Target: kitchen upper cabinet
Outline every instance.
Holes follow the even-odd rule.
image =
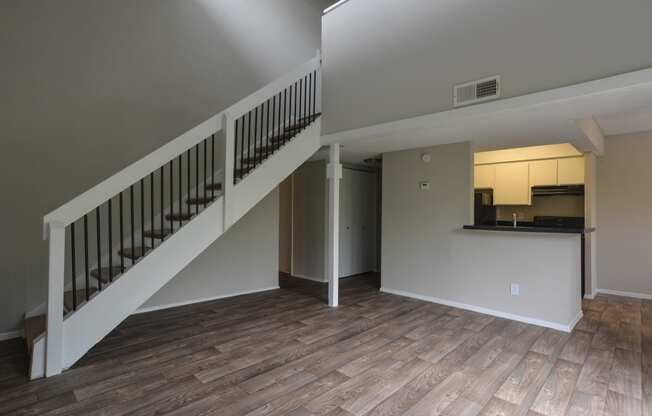
[[[570,158],[558,159],[558,185],[577,185],[584,184],[585,174],[585,165],[583,157],[578,157],[574,158]]]
[[[551,160],[542,160],[529,162],[529,183],[530,187],[541,186],[554,186],[558,184],[558,162],[555,158]]]
[[[478,165],[474,167],[474,189],[494,189],[495,185],[496,165]]]
[[[495,165],[494,205],[531,205],[531,196],[529,180],[529,162],[517,162],[515,163],[508,163]]]

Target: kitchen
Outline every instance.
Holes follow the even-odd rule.
[[[541,233],[579,234],[580,235],[582,296],[585,292],[586,234],[594,231],[585,227],[585,213],[587,202],[585,195],[585,156],[569,143],[479,152],[474,153],[474,224],[463,228],[471,230],[502,231]]]

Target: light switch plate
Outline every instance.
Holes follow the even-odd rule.
[[[520,286],[521,285],[512,283],[511,286],[511,295],[514,296],[519,296],[520,294]]]

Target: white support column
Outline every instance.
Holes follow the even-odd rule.
[[[47,311],[46,366],[46,377],[54,376],[62,372],[63,360],[63,314],[64,292],[65,248],[65,226],[61,223],[49,223],[49,271],[48,290]]]
[[[585,227],[598,229],[597,208],[597,162],[596,155],[592,153],[585,153]],[[593,298],[597,293],[597,231],[586,235],[585,242],[585,275],[586,293],[588,298]]]
[[[340,162],[340,144],[336,143],[330,145],[329,160],[327,167],[328,186],[329,190],[328,195],[328,250],[327,267],[329,287],[329,306],[334,307],[338,306],[339,284],[339,217],[340,181],[342,177],[342,166]]]
[[[222,127],[224,134],[223,154],[225,159],[224,166],[224,172],[223,195],[224,207],[223,211],[224,217],[224,232],[232,225],[232,215],[234,179],[234,175],[235,157],[234,153],[235,145],[235,119],[225,112],[222,122]]]

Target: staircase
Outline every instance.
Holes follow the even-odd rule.
[[[31,362],[29,374],[32,379],[59,374],[73,364],[223,234],[290,174],[320,148],[321,61],[319,53],[312,60],[192,129],[57,209],[44,217],[44,233],[49,242],[48,297],[44,313],[26,318],[25,330]]]

